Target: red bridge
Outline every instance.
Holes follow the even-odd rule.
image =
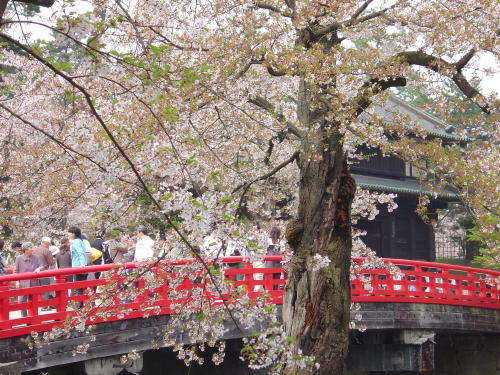
[[[130,263],[118,268],[115,264],[51,270],[35,273],[13,274],[0,277],[0,339],[49,330],[53,327],[63,325],[67,317],[75,314],[75,304],[98,298],[100,287],[114,283],[115,287],[126,281],[126,270],[136,269],[137,265]],[[352,302],[379,302],[435,304],[469,306],[490,309],[500,309],[500,291],[497,284],[500,279],[500,272],[459,266],[399,259],[385,259],[384,263],[391,263],[400,269],[400,274],[389,273],[386,269],[369,269],[361,271],[363,282],[357,279],[351,282]],[[281,304],[283,294],[282,287],[285,282],[282,268],[258,268],[245,257],[229,257],[221,260],[223,276],[233,282],[225,284],[220,294],[210,292],[206,286],[211,283],[207,274],[201,275],[201,271],[188,277],[177,270],[194,263],[193,259],[173,261],[160,267],[154,267],[149,271],[159,283],[150,287],[146,276],[138,277],[129,289],[141,290],[134,295],[133,290],[128,290],[134,298],[125,300],[115,295],[105,304],[110,313],[105,317],[97,315],[86,322],[90,324],[143,317],[146,304],[150,315],[163,315],[175,313],[175,306],[180,302],[179,290],[188,298],[194,288],[203,288],[203,297],[215,305],[229,301],[231,288],[242,286],[250,299],[255,299],[265,294],[268,303]],[[15,281],[48,278],[54,279],[51,285],[17,289],[12,288]],[[73,275],[103,272],[103,278],[72,282]],[[265,256],[265,261],[281,261],[281,256]],[[42,293],[51,292],[54,298],[42,300]],[[18,303],[18,296],[29,296],[27,303]],[[144,304],[153,293],[158,297],[153,302]],[[83,295],[75,295],[74,290],[85,289]],[[21,317],[20,310],[27,310],[27,317]],[[48,311],[42,311],[43,307],[54,307]],[[171,290],[176,290],[176,296],[171,296]],[[360,265],[363,259],[354,259]]]

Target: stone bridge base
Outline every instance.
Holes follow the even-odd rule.
[[[347,375],[409,375],[414,374],[437,375],[500,375],[500,341],[498,335],[442,333],[435,335],[431,332],[410,332],[404,333],[400,332],[377,334],[368,332],[353,338],[356,342],[351,343]],[[156,375],[160,374],[179,375],[268,375],[266,370],[254,371],[249,369],[239,358],[241,343],[239,339],[227,340],[226,359],[223,364],[216,366],[210,361],[211,351],[206,351],[206,362],[201,366],[193,363],[191,370],[183,364],[169,348],[145,351],[140,359],[132,363],[122,365],[117,356],[96,359],[22,373],[26,375],[40,375],[44,374],[57,375]],[[10,374],[0,369],[0,374],[5,375]]]
[[[416,374],[439,375],[500,375],[500,310],[460,306],[404,303],[363,303],[361,311],[368,330],[363,333],[352,331],[347,367],[350,375]],[[152,340],[161,338],[169,324],[170,316],[156,316],[145,319],[134,319],[98,324],[93,332],[96,339],[84,357],[72,356],[74,346],[88,342],[88,338],[76,335],[54,342],[33,351],[27,350],[23,336],[0,340],[0,375],[18,375],[24,370],[25,374],[34,375],[45,373],[52,375],[111,375],[137,373],[144,375],[155,375],[167,373],[171,375],[227,375],[265,375],[266,371],[252,372],[239,359],[241,344],[240,338],[261,329],[257,326],[243,333],[237,329],[233,322],[227,322],[226,343],[226,359],[221,366],[213,366],[208,352],[204,366],[195,365],[189,370],[168,347],[150,351]],[[144,354],[142,364],[138,362],[124,368],[119,361],[120,355],[134,349]],[[178,343],[189,344],[189,337],[181,332],[178,337]]]
[[[500,335],[496,334],[460,333],[444,333],[436,334],[432,340],[419,345],[414,342],[403,343],[399,340],[401,337],[399,333],[392,337],[387,331],[384,335],[373,335],[369,331],[363,340],[369,344],[351,344],[348,365],[350,369],[347,375],[407,375],[414,374],[437,375],[500,375]]]

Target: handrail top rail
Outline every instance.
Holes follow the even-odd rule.
[[[411,260],[407,259],[385,258],[381,258],[386,262],[390,262],[396,265],[401,265],[422,266],[431,268],[435,268],[450,269],[456,271],[461,271],[495,275],[496,277],[500,277],[500,271],[491,270],[487,269],[465,266],[449,264],[445,263],[440,263],[427,261]],[[356,257],[358,258],[353,258],[355,261],[367,259],[362,257]]]
[[[0,282],[7,282],[31,279],[62,276],[66,276],[84,273],[101,272],[117,269],[132,269],[144,266],[148,267],[159,261],[152,261],[150,262],[137,262],[139,263],[130,262],[121,264],[117,263],[108,264],[46,270],[37,272],[16,273],[0,276]],[[500,271],[489,270],[485,269],[441,263],[403,259],[387,258],[382,258],[385,263],[389,262],[395,265],[404,265],[446,269],[449,270],[470,272],[482,274],[488,274],[494,277],[500,277]],[[247,256],[232,256],[218,258],[219,262],[226,263],[248,262],[251,258]],[[192,264],[198,260],[195,258],[186,258],[177,260],[160,261],[164,264],[174,266]],[[265,255],[259,260],[268,261],[282,261],[282,255]],[[361,257],[353,258],[354,262],[360,262],[367,258]]]
[[[117,269],[130,269],[139,268],[143,266],[148,267],[159,263],[157,259],[149,262],[138,262],[116,263],[97,265],[93,265],[77,267],[72,267],[46,270],[37,272],[14,273],[0,276],[0,282],[5,282],[61,276],[66,276],[84,273],[102,272]],[[182,258],[184,259],[172,260],[162,260],[161,263],[171,266],[180,266],[195,263],[198,258]],[[251,257],[239,256],[232,256],[228,257],[221,257],[217,260],[223,263],[233,263],[250,261]],[[269,261],[282,261],[282,255],[266,255],[258,260]]]

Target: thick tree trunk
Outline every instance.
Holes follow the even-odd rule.
[[[296,353],[301,350],[304,355],[312,355],[320,366],[314,373],[324,375],[338,375],[344,373],[344,360],[347,354],[348,344],[350,296],[349,274],[351,246],[350,207],[354,194],[355,184],[347,169],[346,157],[342,149],[341,137],[337,134],[329,134],[313,144],[305,144],[298,164],[301,172],[300,191],[300,199],[297,218],[287,229],[287,238],[294,251],[294,256],[288,268],[287,281],[284,298],[283,317],[287,334],[293,339],[292,344]],[[329,266],[318,271],[312,271],[311,259],[316,254],[329,257],[331,261]],[[287,375],[306,373],[290,364],[282,372]],[[320,159],[315,150],[322,150]]]

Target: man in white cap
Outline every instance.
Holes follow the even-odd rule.
[[[34,249],[33,252],[39,259],[41,263],[45,270],[51,269],[55,268],[56,261],[52,253],[49,249],[51,245],[51,239],[48,237],[42,237],[40,246]],[[52,281],[52,278],[41,278],[40,282],[42,286],[46,285],[50,285]],[[49,292],[44,292],[42,295],[42,299],[45,300],[53,298],[52,294]],[[49,310],[48,306],[41,309],[44,310]]]

